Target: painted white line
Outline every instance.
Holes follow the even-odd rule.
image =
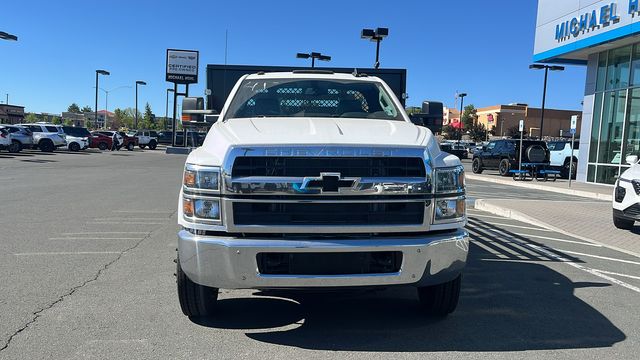
[[[467,230],[473,234],[476,238],[475,240],[485,242],[489,244],[493,245],[503,251],[513,256],[516,256],[522,259],[526,259],[527,257],[506,246],[503,245],[498,242],[488,238],[482,234],[476,231],[469,229]]]
[[[49,240],[140,240],[143,238],[125,237],[51,237],[53,238],[49,238]]]
[[[600,273],[616,276],[626,277],[638,280],[640,280],[640,276],[635,276],[631,275],[623,274],[612,272],[602,270],[594,269],[594,271],[596,271]]]
[[[76,232],[74,233],[62,233],[62,235],[92,235],[111,234],[140,234],[147,235],[151,233],[149,232]]]
[[[601,256],[582,253],[565,250],[557,249],[555,250],[574,255],[590,257],[606,260],[624,263],[632,264],[636,265],[640,265],[640,262],[638,262],[627,260],[619,259],[608,257]]]
[[[508,219],[503,217],[497,216],[493,216],[477,214],[474,214],[469,216],[474,217],[489,218],[493,219],[508,220],[510,219]]]
[[[537,252],[533,251],[510,240],[510,236],[505,234],[497,233],[501,235],[495,238],[497,241],[501,241],[507,243],[511,246],[520,251],[531,256],[538,258],[541,260],[550,260],[550,259]],[[525,257],[521,255],[523,254],[516,253],[523,259],[528,259]],[[473,230],[468,229],[469,231],[474,232]]]
[[[475,239],[472,239],[471,243],[480,247],[486,251],[502,259],[508,259],[508,256],[505,255],[500,253],[494,249],[482,243],[482,242]]]
[[[119,254],[122,252],[110,251],[103,251],[101,252],[44,252],[22,253],[16,253],[13,255],[18,256],[31,256],[52,255],[96,255],[101,254],[99,255],[108,254]]]
[[[544,229],[545,228],[530,227],[526,226],[514,225],[502,223],[495,223],[493,222],[489,224],[491,225],[498,226],[503,226],[517,228],[532,230],[547,232],[552,232],[552,230]],[[481,224],[476,224],[477,226],[481,226]]]
[[[599,244],[577,241],[567,240],[544,236],[530,234],[526,234],[514,233],[517,235],[528,238],[532,237],[560,242],[567,243],[583,245],[600,248],[604,246]],[[483,230],[485,230],[502,234],[506,236],[512,236],[509,234],[507,234],[499,230],[487,228]]]

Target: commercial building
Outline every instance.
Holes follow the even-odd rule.
[[[482,124],[489,130],[495,129],[495,136],[510,136],[517,132],[520,120],[524,120],[524,130],[527,136],[538,137],[540,134],[540,125],[542,112],[540,108],[536,108],[530,107],[526,104],[509,104],[507,105],[498,105],[480,108],[476,109],[477,123]],[[578,115],[578,132],[580,128],[581,111],[571,110],[545,109],[543,132],[543,137],[550,137],[554,138],[570,136],[571,118],[574,115]]]
[[[0,123],[7,124],[14,124],[23,123],[25,114],[23,106],[12,105],[6,104],[0,104]]]
[[[577,179],[582,181],[606,184],[613,184],[619,174],[628,167],[624,160],[627,155],[640,155],[640,37],[640,0],[609,0],[605,1],[569,0],[539,0],[537,18],[533,61],[544,63],[578,64],[588,67],[585,83]]]

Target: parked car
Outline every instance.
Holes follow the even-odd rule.
[[[2,128],[0,128],[0,150],[4,150],[8,149],[11,144],[11,141],[10,134],[6,129]]]
[[[158,142],[158,133],[153,130],[137,130],[136,136],[138,139],[139,148],[143,149],[148,146],[150,150],[155,150],[157,146]]]
[[[124,142],[124,139],[121,133],[117,131],[112,131],[100,130],[95,131],[95,132],[103,134],[107,136],[109,136],[113,139],[114,132],[116,135],[116,137],[118,141],[118,148],[119,150],[122,146]]]
[[[520,151],[520,139],[500,139],[491,141],[478,152],[473,155],[472,171],[477,174],[482,173],[484,169],[497,170],[503,176],[510,176],[510,169],[518,169],[519,165]],[[544,141],[530,140],[523,140],[522,163],[531,163],[543,165],[548,165],[549,161],[549,151]]]
[[[90,148],[97,148],[100,150],[107,150],[112,148],[113,142],[112,137],[109,136],[99,132],[93,131],[95,132],[91,132],[90,144]]]
[[[61,126],[48,123],[41,123],[17,124],[26,128],[27,128],[32,132],[33,140],[33,149],[39,149],[44,152],[51,152],[60,147],[67,147],[66,136]]]
[[[8,148],[8,151],[13,153],[20,152],[24,148],[33,148],[33,136],[32,132],[28,129],[24,127],[15,125],[0,125],[0,128],[3,128],[10,133],[11,144]]]
[[[87,149],[89,147],[91,134],[86,128],[80,127],[63,126],[62,128],[66,136],[67,142],[67,146],[68,150],[73,151],[78,151]]]
[[[451,143],[447,143],[445,144],[441,144],[440,147],[441,151],[443,151],[456,156],[460,159],[468,159],[468,151],[464,145],[460,144]]]
[[[613,223],[617,228],[629,230],[633,228],[635,221],[640,221],[640,166],[637,155],[631,155],[626,157],[626,162],[632,166],[622,173],[616,182],[613,195]]]
[[[571,160],[572,156],[571,141],[555,141],[553,142],[548,142],[547,146],[550,152],[550,166],[553,168],[561,171],[561,176],[568,178],[569,174],[574,178],[576,174],[579,150],[579,142],[574,140],[573,163]]]
[[[122,138],[122,142],[119,146],[119,148],[123,147],[127,149],[129,151],[133,151],[136,145],[137,147],[138,143],[138,138],[134,136],[131,136],[126,133],[122,131],[117,132],[121,137]]]

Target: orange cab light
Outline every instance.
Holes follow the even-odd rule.
[[[192,199],[184,198],[183,201],[183,212],[185,216],[187,216],[192,217],[194,213],[194,203]]]
[[[195,172],[187,170],[184,173],[183,180],[183,184],[189,187],[193,187],[195,186],[196,178],[195,180],[196,175]]]

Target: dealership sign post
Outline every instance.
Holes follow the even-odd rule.
[[[176,107],[178,95],[188,97],[189,84],[198,83],[199,52],[194,50],[189,50],[167,49],[166,60],[166,81],[174,83],[174,99],[173,106],[172,129],[172,146],[175,147],[176,143]],[[178,84],[184,84],[186,88],[184,93],[178,93]],[[183,129],[185,133],[183,144],[186,148],[186,129]]]

